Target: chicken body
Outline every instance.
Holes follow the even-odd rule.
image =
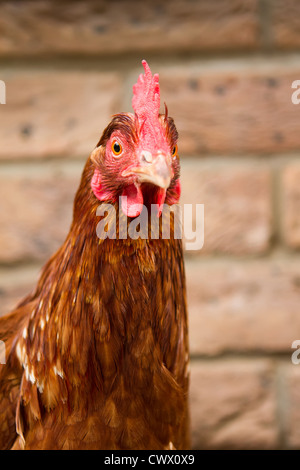
[[[34,292],[22,301],[14,312],[0,319],[0,339],[5,341],[8,362],[0,367],[0,449],[185,449],[189,447],[188,412],[188,335],[183,256],[181,241],[174,238],[174,218],[171,218],[170,237],[164,240],[160,234],[159,238],[121,239],[118,223],[114,239],[99,239],[96,234],[98,221],[97,212],[101,198],[90,187],[97,170],[103,177],[102,183],[109,180],[110,169],[104,154],[115,135],[128,136],[129,127],[135,132],[136,118],[117,115],[105,131],[96,149],[87,162],[75,200],[73,222],[65,243],[46,265]],[[147,210],[150,203],[161,199],[161,189],[144,182],[137,187]],[[118,220],[125,216],[117,199],[111,196],[113,189],[118,193],[124,189],[115,177],[116,187],[111,183],[105,193],[115,209]],[[175,159],[172,180],[164,194],[166,203],[173,201],[178,185],[179,170]],[[175,144],[175,130],[173,122],[165,118],[161,124],[171,150]],[[148,231],[150,235],[152,221],[148,210]],[[125,218],[128,227],[131,219]]]

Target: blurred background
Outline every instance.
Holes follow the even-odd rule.
[[[191,406],[193,447],[197,449],[263,449],[300,448],[300,366],[291,364],[292,342],[300,336],[300,106],[292,103],[292,82],[300,78],[300,3],[296,0],[146,0],[26,1],[0,1],[0,79],[6,82],[6,105],[0,105],[0,314],[7,313],[34,285],[42,266],[66,237],[71,220],[73,200],[84,163],[114,112],[131,111],[132,86],[142,71],[141,60],[146,58],[152,70],[160,74],[161,100],[166,102],[180,133],[179,148],[182,164],[182,203],[205,204],[205,240],[203,250],[185,252],[190,322],[191,372]]]

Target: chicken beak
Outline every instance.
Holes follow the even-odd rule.
[[[136,175],[139,183],[150,183],[166,190],[169,186],[172,178],[172,170],[171,166],[169,162],[170,156],[166,155],[162,152],[157,152],[157,154],[153,157],[152,153],[148,151],[142,151],[140,154],[140,166],[137,167],[131,170],[131,174]]]

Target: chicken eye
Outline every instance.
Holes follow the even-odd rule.
[[[173,157],[177,156],[178,148],[177,144],[173,147],[172,151],[172,155]]]
[[[112,150],[114,154],[115,155],[117,156],[121,154],[122,152],[122,147],[120,143],[116,141],[115,140],[112,144]]]

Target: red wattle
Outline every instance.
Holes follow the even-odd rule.
[[[166,194],[166,190],[160,187],[157,193],[156,203],[158,212],[157,214],[159,218],[160,217],[162,213],[163,207],[164,201],[165,203]]]
[[[143,207],[143,197],[142,192],[139,185],[132,184],[125,187],[122,193],[122,209],[125,215],[129,217],[135,217],[139,216],[142,211]]]

